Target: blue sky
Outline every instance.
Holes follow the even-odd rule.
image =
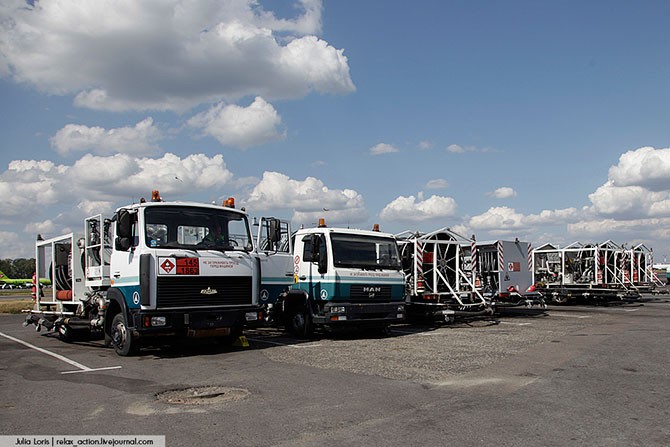
[[[668,2],[566,1],[283,1],[101,0],[94,2],[57,0],[34,2],[3,0],[0,6],[0,147],[4,158],[0,170],[0,258],[32,257],[35,233],[51,236],[80,229],[84,216],[109,212],[158,188],[166,199],[212,202],[232,195],[253,215],[275,215],[308,226],[324,215],[330,224],[366,228],[377,222],[387,231],[430,230],[448,226],[480,240],[517,237],[538,244],[605,241],[652,246],[658,261],[670,256],[670,39]]]

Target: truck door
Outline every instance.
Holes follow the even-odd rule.
[[[256,251],[260,261],[261,271],[261,277],[260,304],[274,304],[278,296],[294,284],[294,266],[292,254],[293,250],[290,229],[290,222],[268,217],[262,217],[258,225],[258,231],[256,243]]]
[[[296,248],[294,252],[295,269],[298,283],[295,287],[306,292],[315,301],[332,299],[335,289],[334,274],[328,289],[325,279],[328,272],[329,264],[328,252],[326,240],[326,235],[317,233],[308,233],[296,238]]]
[[[140,308],[140,251],[138,250],[139,240],[138,212],[122,209],[117,212],[113,226],[114,230],[113,248],[110,260],[110,278],[112,286],[121,291],[129,308]],[[144,304],[148,304],[149,297],[145,297]]]

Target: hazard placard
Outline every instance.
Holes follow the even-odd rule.
[[[513,272],[518,272],[521,270],[521,266],[520,262],[508,262],[507,267],[508,267],[508,271]]]
[[[181,258],[167,257],[159,257],[159,275],[200,275],[200,270],[199,259],[186,257]]]

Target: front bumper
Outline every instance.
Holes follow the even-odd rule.
[[[399,323],[405,321],[405,310],[403,302],[381,303],[364,303],[335,302],[326,304],[322,314],[315,315],[313,319],[314,323],[318,324],[341,325],[371,325]]]
[[[182,336],[196,337],[225,336],[244,326],[255,326],[263,324],[263,313],[259,306],[246,306],[241,307],[221,309],[197,310],[162,310],[140,311],[132,314],[132,328],[134,335],[141,337]]]

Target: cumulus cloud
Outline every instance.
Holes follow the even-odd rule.
[[[636,150],[626,152],[620,156],[618,164],[609,169],[608,177],[612,184],[619,187],[634,186],[639,186],[652,191],[663,191],[667,192],[670,188],[670,148],[660,149],[655,149],[651,147],[643,147]]]
[[[433,195],[429,198],[424,200],[422,194],[418,198],[414,196],[405,197],[401,196],[386,205],[380,214],[381,219],[388,221],[417,222],[440,218],[450,217],[454,215],[457,207],[456,201],[452,198]]]
[[[181,157],[169,153],[158,158],[136,157],[126,154],[118,154],[111,156],[85,155],[70,165],[41,160],[16,160],[9,163],[8,169],[0,174],[0,194],[3,198],[2,215],[2,225],[14,226],[17,233],[14,242],[6,244],[0,240],[4,257],[28,256],[34,252],[34,239],[37,232],[49,237],[73,231],[80,232],[83,218],[100,213],[108,216],[119,206],[136,201],[141,197],[149,198],[152,189],[159,189],[164,197],[173,200],[195,197],[201,197],[194,200],[208,201],[217,196],[223,187],[232,184],[233,175],[227,168],[222,155],[209,156],[198,154]]]
[[[509,187],[501,187],[491,192],[487,193],[488,196],[500,199],[512,198],[517,196],[517,193],[513,188]]]
[[[50,140],[52,146],[63,156],[73,152],[90,152],[101,155],[108,155],[118,153],[138,155],[146,155],[157,152],[161,149],[154,144],[162,137],[160,130],[153,123],[153,119],[149,117],[139,122],[133,127],[125,127],[110,129],[106,129],[99,127],[90,127],[78,124],[68,124],[58,131]]]
[[[443,179],[434,179],[427,182],[426,187],[428,189],[445,189],[449,187],[449,184],[447,180]]]
[[[356,191],[349,189],[330,189],[320,180],[313,177],[308,177],[304,180],[296,180],[277,172],[264,172],[262,179],[254,188],[245,202],[249,207],[264,210],[275,208],[279,205],[284,209],[288,208],[293,210],[292,220],[297,223],[311,224],[326,213],[329,221],[333,223],[362,222],[367,218],[363,197]]]
[[[630,220],[651,217],[670,217],[670,149],[656,149],[649,147],[644,147],[633,151],[628,151],[621,156],[617,165],[610,167],[607,182],[601,186],[589,196],[594,213],[606,217],[613,217]]]
[[[65,204],[75,207],[83,197],[91,201],[116,201],[121,197],[136,197],[149,194],[152,189],[159,189],[165,193],[179,195],[186,191],[195,192],[223,186],[232,179],[232,174],[227,168],[221,154],[210,157],[200,154],[195,154],[182,158],[169,153],[159,158],[138,158],[123,154],[108,156],[85,155],[71,165],[57,165],[50,161],[18,160],[10,162],[8,169],[0,175],[0,194],[4,197],[3,214],[10,216],[25,215],[46,205]],[[82,204],[84,211],[93,211]]]
[[[285,138],[285,133],[279,131],[278,127],[281,123],[281,118],[273,106],[260,97],[256,97],[252,104],[245,108],[235,105],[225,105],[221,103],[212,107],[208,110],[192,117],[187,123],[192,127],[201,129],[204,134],[214,137],[223,145],[233,146],[244,149],[280,139]]]
[[[379,155],[391,153],[396,153],[400,150],[392,145],[384,143],[380,143],[370,148],[370,150],[369,151],[371,155]]]
[[[298,98],[313,92],[346,94],[355,90],[349,71],[348,61],[343,51],[316,36],[321,30],[322,2],[317,0],[301,0],[296,18],[280,19],[253,0],[226,1],[152,0],[139,2],[132,0],[100,0],[93,2],[74,2],[67,0],[28,3],[15,0],[0,6],[0,73],[18,82],[31,85],[43,92],[59,95],[74,94],[76,105],[101,110],[186,110],[198,104],[224,101],[233,102],[245,96],[262,96],[266,98]]]
[[[612,219],[604,219],[584,220],[567,225],[568,233],[576,235],[583,235],[602,238],[612,238],[613,233],[626,239],[638,238],[642,235],[653,238],[662,239],[667,239],[670,235],[670,218],[651,218],[647,219],[620,220]]]
[[[575,220],[580,216],[580,212],[575,208],[569,208],[557,210],[544,210],[537,214],[524,215],[512,208],[503,206],[504,207],[492,207],[484,213],[469,219],[469,226],[478,230],[485,230],[489,231],[493,234],[502,234],[511,230],[527,229],[537,226],[564,224]]]

